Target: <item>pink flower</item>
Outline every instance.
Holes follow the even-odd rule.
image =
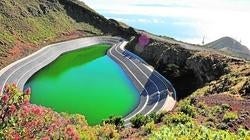
[[[20,136],[17,134],[13,136],[14,140],[20,140]]]
[[[24,104],[25,105],[29,105],[30,103],[28,99],[24,99],[23,105]]]
[[[9,85],[5,85],[3,91],[4,93],[8,94],[9,92],[9,87],[10,89]]]
[[[12,139],[15,140],[20,140],[21,139],[19,135],[20,134],[14,133],[12,133]]]
[[[12,86],[15,88],[17,88],[17,84],[13,83]]]
[[[27,88],[24,93],[26,94],[24,95],[30,95],[31,91],[31,88]]]
[[[73,136],[71,135],[74,134],[74,129],[72,127],[68,127],[66,130],[66,132],[69,136]]]
[[[50,137],[48,136],[46,136],[41,139],[42,140],[50,140]]]
[[[9,87],[9,85],[4,85],[4,89],[8,89]]]
[[[5,103],[9,100],[9,96],[5,94],[6,95],[3,95],[1,99],[3,102],[4,103]]]
[[[9,105],[9,109],[11,113],[14,113],[16,110],[16,106],[15,105],[11,105],[10,107]]]
[[[28,114],[30,112],[30,108],[28,106],[24,106],[22,107],[23,111],[24,114]]]
[[[69,127],[67,127],[66,132],[68,135],[69,136],[74,139],[77,139],[77,135],[74,129],[75,128]]]
[[[43,111],[43,109],[39,107],[33,107],[32,110],[33,113],[37,115],[42,115]]]

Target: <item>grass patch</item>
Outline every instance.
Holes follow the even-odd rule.
[[[225,123],[232,121],[232,120],[236,120],[238,117],[238,116],[236,112],[226,112],[223,117],[223,122],[227,122]]]

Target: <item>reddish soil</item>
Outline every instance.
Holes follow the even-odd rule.
[[[246,129],[250,130],[250,99],[244,99],[239,97],[226,94],[217,94],[213,95],[205,96],[199,98],[199,102],[203,102],[209,106],[212,106],[226,104],[230,105],[230,110],[238,113],[238,119],[237,119],[234,121],[228,123],[229,129],[229,130],[234,131],[235,131],[241,126],[245,127]]]
[[[7,51],[8,52],[5,56],[0,59],[0,69],[1,69],[13,62],[18,60],[26,56],[27,56],[32,53],[49,44],[64,41],[74,39],[82,37],[84,37],[84,32],[82,31],[75,31],[73,32],[69,32],[63,33],[56,38],[52,40],[47,40],[42,43],[37,45],[33,44],[32,44],[18,40],[16,40],[15,44],[12,48]]]

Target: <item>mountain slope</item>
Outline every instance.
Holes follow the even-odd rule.
[[[239,42],[232,38],[228,37],[223,37],[219,39],[210,43],[209,43],[204,46],[210,48],[214,49],[219,50],[228,54],[231,55],[238,57],[244,58],[248,60],[250,60],[250,51],[247,47],[243,45]]]
[[[102,16],[97,13],[82,2],[75,0],[21,0],[17,1],[13,0],[1,0],[0,3],[0,68],[2,68],[8,64],[36,50],[40,47],[53,42],[67,39],[87,36],[110,35],[119,35],[125,38],[136,33],[132,28],[125,28],[120,26],[117,22],[113,20],[109,20]]]
[[[0,139],[176,139],[176,136],[181,139],[205,138],[210,139],[250,139],[250,132],[242,129],[250,130],[250,63],[242,60],[222,55],[201,47],[166,38],[146,34],[150,40],[148,45],[142,48],[138,43],[140,33],[136,33],[133,28],[127,26],[114,20],[109,20],[100,15],[80,1],[72,0],[0,0],[0,69],[11,62],[27,55],[50,43],[80,37],[104,35],[118,35],[128,39],[132,36],[136,36],[127,44],[127,49],[141,57],[151,65],[172,83],[176,89],[179,102],[174,110],[168,113],[151,114],[147,117],[138,115],[134,118],[133,125],[134,128],[122,128],[121,117],[111,117],[99,126],[88,126],[84,116],[78,115],[71,115],[64,113],[58,113],[47,108],[34,105],[26,102],[30,95],[30,90],[25,91],[25,95],[18,92],[14,84],[6,88],[7,96],[0,96],[3,102],[0,102],[0,106],[3,110],[0,111]],[[21,107],[19,102],[26,103]],[[16,97],[15,93],[20,97]]]

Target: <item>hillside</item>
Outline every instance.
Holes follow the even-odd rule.
[[[247,47],[243,45],[239,42],[232,38],[228,37],[223,37],[217,40],[212,42],[205,45],[203,46],[210,48],[221,51],[227,54],[238,57],[244,58],[248,60],[250,60],[250,51]]]
[[[127,49],[136,54],[142,58],[151,65],[172,83],[177,92],[178,102],[173,111],[169,112],[154,113],[147,116],[138,115],[132,121],[132,127],[124,128],[121,117],[115,116],[108,118],[102,124],[95,126],[89,126],[83,115],[62,113],[55,112],[51,109],[44,107],[30,104],[29,100],[32,89],[28,89],[23,92],[16,88],[15,84],[7,86],[5,92],[7,96],[0,96],[0,135],[0,139],[41,139],[45,140],[54,139],[153,139],[223,139],[250,139],[250,63],[246,61],[226,56],[217,51],[210,51],[202,47],[174,40],[172,38],[148,35],[150,41],[143,49],[138,47],[138,42],[140,34],[145,32],[136,30],[118,21],[107,19],[83,3],[76,0],[0,0],[0,69],[17,60],[51,43],[61,41],[82,37],[105,35],[116,35],[128,39],[135,38],[128,43]],[[230,47],[233,50],[243,53],[238,48]],[[230,41],[221,41],[226,43],[230,46]]]
[[[90,8],[83,3],[76,0],[23,0],[19,1],[11,0],[0,0],[0,5],[0,68],[22,57],[27,55],[43,46],[52,42],[80,37],[88,36],[105,35],[120,35],[126,38],[131,35],[136,34],[132,28],[124,28],[120,26],[115,20],[109,20],[100,15]]]

